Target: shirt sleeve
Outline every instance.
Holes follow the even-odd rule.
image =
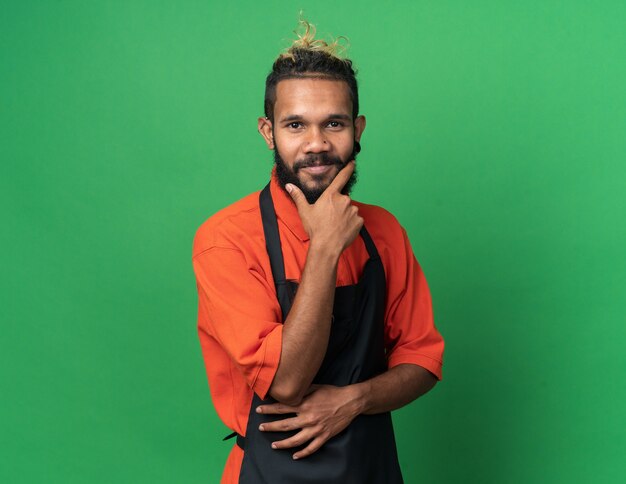
[[[388,363],[389,368],[406,363],[415,364],[423,367],[435,375],[438,380],[442,380],[442,368],[444,345],[443,338],[434,324],[431,297],[427,282],[420,266],[413,253],[406,231],[402,227],[402,249],[391,259],[388,280],[388,300],[385,329]]]
[[[282,341],[282,325],[280,321],[280,307],[277,302],[274,289],[257,269],[247,262],[243,253],[235,248],[212,247],[193,257],[193,265],[197,282],[199,305],[204,308],[204,318],[199,318],[198,329],[216,340],[232,360],[248,384],[262,399],[266,397],[279,364]]]

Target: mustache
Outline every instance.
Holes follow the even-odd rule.
[[[337,165],[341,169],[347,164],[338,157],[329,155],[328,153],[323,153],[319,154],[310,155],[301,160],[295,160],[292,170],[296,175],[300,169],[315,166]]]

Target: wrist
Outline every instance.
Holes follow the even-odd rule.
[[[341,253],[341,251],[327,244],[318,243],[311,238],[308,253],[308,257],[315,258],[316,262],[323,263],[337,264]]]
[[[369,381],[364,382],[355,384],[349,386],[352,392],[351,400],[353,404],[356,415],[367,413],[370,405],[369,396],[371,395]]]

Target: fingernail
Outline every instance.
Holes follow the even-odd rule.
[[[261,407],[257,407],[256,410],[257,413],[262,413],[262,411]]]
[[[299,457],[297,455],[293,455],[293,460],[298,460]]]
[[[262,431],[264,430],[264,426],[262,424],[259,426],[259,430]]]
[[[286,184],[286,186],[285,187],[288,192],[291,193],[293,188],[291,184]]]
[[[276,449],[277,447],[275,443],[272,443],[271,446],[273,449]]]

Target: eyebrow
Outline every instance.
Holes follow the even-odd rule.
[[[338,113],[328,115],[326,119],[339,119],[347,121],[351,121],[353,119],[350,115]],[[292,121],[299,121],[305,119],[300,115],[294,114],[281,118],[280,123]]]

